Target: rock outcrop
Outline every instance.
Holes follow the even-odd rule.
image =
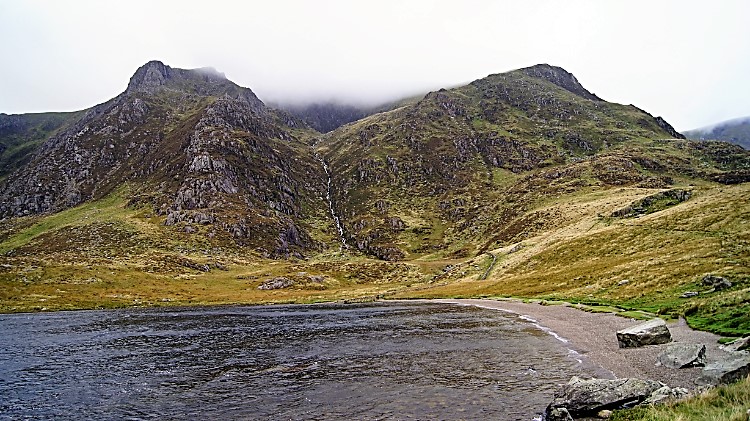
[[[657,193],[646,197],[635,202],[628,206],[618,210],[612,213],[612,217],[635,217],[657,211],[689,200],[692,195],[692,191],[680,189],[673,189]]]
[[[733,287],[732,286],[732,282],[723,277],[710,274],[702,277],[701,283],[705,286],[713,288],[714,291],[718,291]]]
[[[287,288],[295,284],[294,280],[284,277],[276,277],[262,283],[257,289],[264,290],[271,290]]]
[[[664,320],[657,318],[629,328],[621,330],[616,332],[619,348],[639,347],[647,345],[654,345],[672,342],[672,338]]]

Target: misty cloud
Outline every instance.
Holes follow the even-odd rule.
[[[401,1],[353,2],[344,0],[251,2],[128,1],[114,2],[5,0],[0,5],[0,35],[5,41],[3,48],[4,65],[0,70],[0,113],[83,109],[122,93],[130,76],[141,65],[154,58],[176,68],[213,67],[234,82],[252,89],[263,101],[300,103],[333,101],[368,105],[462,84],[484,76],[539,63],[560,65],[574,74],[585,87],[606,100],[634,104],[666,119],[680,130],[696,127],[750,113],[748,100],[750,65],[750,1],[736,0],[708,3],[696,1],[637,1],[621,2],[540,0],[527,2],[483,1]]]

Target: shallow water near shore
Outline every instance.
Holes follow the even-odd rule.
[[[373,303],[352,305],[337,304],[241,307],[166,308],[0,315],[0,419],[162,418],[303,419],[482,419],[531,420],[540,415],[558,386],[574,375],[591,374],[591,369],[580,363],[563,342],[516,315],[478,307],[425,303]]]

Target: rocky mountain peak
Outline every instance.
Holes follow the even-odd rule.
[[[519,70],[526,74],[526,75],[546,80],[581,97],[595,101],[602,101],[602,99],[585,89],[578,81],[573,74],[560,67],[547,64],[539,64]]]
[[[153,60],[148,62],[139,68],[130,79],[127,90],[127,92],[142,91],[149,91],[166,84],[167,80],[170,79],[173,69],[160,61]]]

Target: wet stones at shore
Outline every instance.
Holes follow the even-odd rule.
[[[687,390],[679,388],[673,389],[660,382],[633,378],[626,378],[613,380],[605,379],[596,379],[584,380],[578,377],[574,377],[556,393],[553,400],[546,409],[544,420],[549,421],[561,421],[596,416],[602,411],[629,408],[646,402],[655,403],[684,397],[688,394]]]
[[[701,367],[706,365],[706,346],[701,344],[675,343],[668,346],[657,358],[657,365],[662,365],[671,368],[676,368]]]
[[[619,347],[624,348],[639,347],[647,345],[654,345],[672,342],[672,338],[664,320],[656,318],[647,322],[628,328],[616,332]]]

